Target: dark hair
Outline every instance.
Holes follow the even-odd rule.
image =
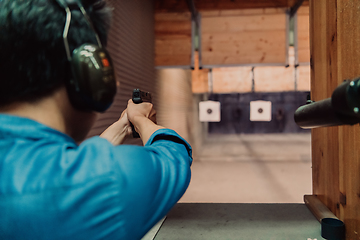
[[[55,90],[64,85],[64,80],[71,78],[71,71],[67,58],[62,37],[65,21],[65,10],[59,6],[56,0],[0,0],[0,106],[4,106],[11,103],[19,101],[36,101],[54,92]],[[72,11],[72,18],[69,31],[68,40],[70,47],[70,52],[84,43],[97,43],[94,32],[91,29],[80,11],[77,9]],[[105,45],[107,40],[107,34],[111,13],[110,8],[103,4],[88,4],[83,0],[83,3],[87,12],[90,17],[103,45]]]

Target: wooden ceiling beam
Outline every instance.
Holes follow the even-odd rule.
[[[306,0],[297,0],[293,6],[291,7],[290,12],[290,17],[293,17],[296,13],[297,11],[304,2]]]
[[[195,6],[194,1],[195,0],[186,0],[188,7],[192,15],[192,19],[195,23],[198,28],[199,24],[198,12]]]
[[[210,10],[216,10],[237,9],[260,8],[274,8],[293,7],[299,0],[192,0],[195,8],[199,11]],[[189,11],[189,7],[188,2],[190,0],[155,0],[155,8],[157,12],[182,12]],[[305,0],[304,5],[308,5],[309,0]]]

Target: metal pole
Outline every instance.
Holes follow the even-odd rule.
[[[297,11],[303,3],[305,0],[299,0],[293,5],[295,6],[291,7],[290,12],[290,17],[293,17]]]
[[[198,13],[197,11],[193,0],[186,0],[188,6],[190,11],[192,14],[192,18],[195,22],[196,24],[197,29],[199,26],[198,18],[197,17]]]

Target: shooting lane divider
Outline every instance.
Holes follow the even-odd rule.
[[[326,239],[333,240],[340,240],[344,239],[345,235],[345,227],[344,223],[335,216],[317,197],[316,195],[304,195],[304,200],[305,204],[312,213],[321,224],[321,236]]]

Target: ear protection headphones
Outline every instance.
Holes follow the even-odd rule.
[[[113,65],[110,57],[107,51],[103,48],[98,35],[96,32],[92,22],[80,0],[55,0],[66,12],[66,20],[63,35],[63,39],[67,57],[72,73],[72,78],[66,82],[67,90],[70,101],[75,108],[84,111],[91,111],[102,112],[109,108],[113,101],[116,91],[116,83]],[[80,10],[92,31],[94,32],[98,45],[86,43],[75,49],[71,55],[67,37],[71,21],[71,11],[74,7]]]

